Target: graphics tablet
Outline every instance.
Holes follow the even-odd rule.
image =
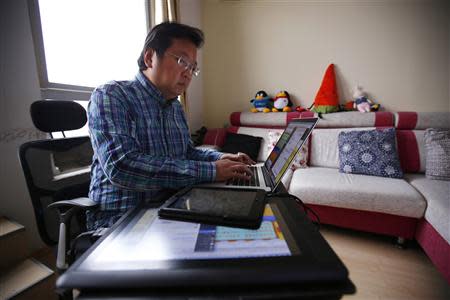
[[[252,229],[258,229],[261,224],[265,203],[265,194],[264,190],[250,190],[238,189],[240,190],[200,187],[188,187],[177,193],[167,200],[163,206],[159,209],[158,214],[161,218],[199,223],[237,227]]]
[[[348,277],[348,271],[295,201],[290,199],[271,197],[266,205],[261,226],[258,230],[252,230],[162,219],[158,217],[159,203],[143,203],[125,215],[63,274],[59,277],[56,285],[58,289],[80,289],[82,294],[88,291],[110,291],[115,295],[129,291],[141,291],[148,296],[177,290],[180,296],[186,296],[184,288],[188,288],[193,291],[210,291],[214,294],[248,292],[252,290],[259,292],[265,289],[272,293],[282,293],[290,289],[294,289],[309,296],[317,292],[325,298],[335,294],[354,293],[355,289]],[[224,296],[220,299],[233,298]]]

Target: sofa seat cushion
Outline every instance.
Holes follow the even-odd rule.
[[[313,204],[384,213],[408,217],[419,218],[423,216],[426,206],[426,202],[420,193],[405,180],[364,175],[340,173],[338,169],[332,168],[311,167],[304,169],[297,169],[294,173],[290,183],[289,192],[299,197],[303,202]]]
[[[427,203],[427,207],[424,218],[439,232],[446,241],[450,243],[450,215],[449,217],[450,209],[450,181],[438,180],[431,180],[426,178],[424,174],[413,174],[409,173],[405,175],[406,180],[423,195]]]

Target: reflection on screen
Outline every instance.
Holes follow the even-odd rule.
[[[296,247],[292,248],[289,230],[284,223],[278,209],[273,210],[268,203],[265,207],[262,226],[257,230],[252,230],[170,220],[158,218],[156,209],[151,208],[141,211],[121,230],[115,235],[108,236],[80,265],[80,269],[90,271],[123,270],[144,270],[174,268],[169,260],[223,259],[290,256],[299,254]]]
[[[224,192],[220,190],[200,189],[193,189],[179,197],[179,199],[170,205],[169,208],[181,209],[217,216],[222,216],[225,214],[232,216],[243,217],[248,215],[251,209],[254,200],[256,196],[256,191],[238,191],[228,190]]]

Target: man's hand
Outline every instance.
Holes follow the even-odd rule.
[[[239,152],[236,154],[226,153],[222,155],[220,159],[226,159],[234,161],[243,163],[247,165],[254,165],[255,163],[247,154],[240,152]]]
[[[240,162],[222,158],[222,159],[215,161],[216,169],[216,181],[225,181],[232,178],[244,179],[245,180],[250,180],[251,172],[247,164]]]

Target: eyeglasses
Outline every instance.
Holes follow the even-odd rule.
[[[196,63],[192,63],[187,60],[183,57],[182,56],[178,56],[169,52],[165,52],[168,54],[173,57],[177,59],[177,61],[178,65],[184,68],[184,70],[189,70],[190,73],[195,76],[198,76],[200,72],[200,69],[198,68]]]

